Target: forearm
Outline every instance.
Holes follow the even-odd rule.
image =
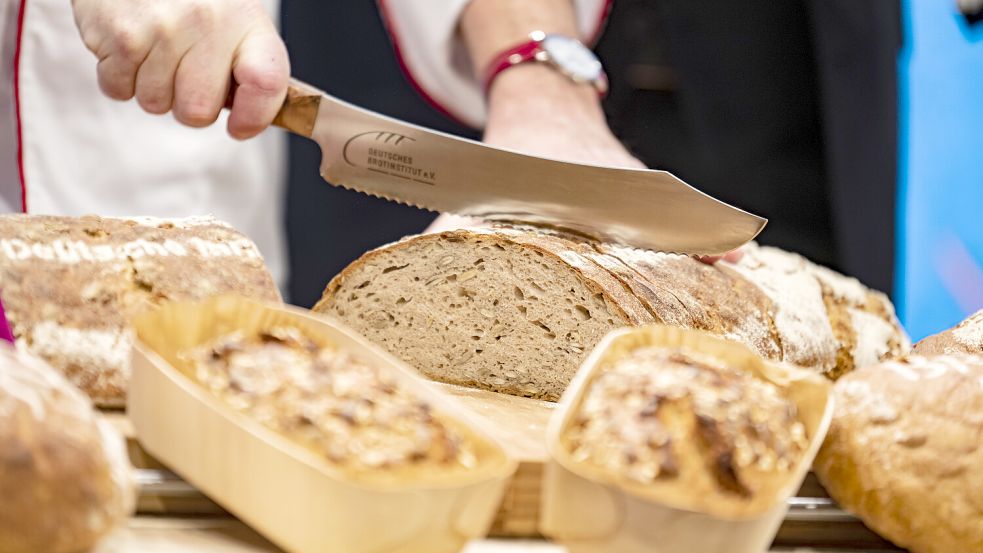
[[[528,117],[534,113],[539,117],[575,123],[586,119],[599,122],[604,120],[597,92],[589,85],[575,83],[553,69],[539,63],[526,63],[501,72],[489,88],[487,100],[491,124],[507,124]],[[535,30],[577,37],[577,25],[572,0],[472,0],[462,17],[460,27],[477,78],[481,79],[490,61],[499,53],[528,39],[529,33]]]

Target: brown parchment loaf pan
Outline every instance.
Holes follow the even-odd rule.
[[[565,393],[548,426],[547,443],[551,459],[545,470],[541,532],[566,545],[571,553],[596,553],[616,551],[620,553],[761,553],[771,544],[788,509],[786,500],[798,490],[825,436],[831,419],[833,403],[829,383],[817,375],[790,365],[765,361],[742,345],[696,331],[657,325],[615,330],[607,335],[585,361]],[[716,358],[731,367],[752,372],[754,376],[775,383],[797,407],[798,418],[805,426],[808,445],[803,455],[789,471],[778,492],[756,511],[725,513],[713,509],[699,510],[681,507],[670,498],[654,494],[641,483],[633,483],[592,465],[578,462],[570,455],[562,441],[595,377],[612,363],[635,349],[650,346],[676,348]]]
[[[516,465],[479,421],[411,369],[337,322],[293,307],[261,303],[225,295],[196,303],[173,303],[133,320],[138,339],[133,356],[133,374],[127,411],[141,443],[148,452],[223,507],[288,552],[301,553],[336,551],[350,553],[435,553],[459,551],[467,541],[485,535]],[[417,474],[404,480],[357,478],[310,450],[222,403],[191,376],[180,353],[234,331],[255,332],[276,326],[295,326],[316,341],[332,345],[386,371],[409,390],[428,401],[436,415],[456,424],[475,447],[477,462],[472,470],[450,474]]]

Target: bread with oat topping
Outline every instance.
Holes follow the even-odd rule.
[[[587,384],[581,400],[575,406],[560,441],[572,462],[585,464],[621,480],[640,486],[677,507],[702,511],[709,505],[724,512],[757,512],[773,505],[807,450],[810,442],[794,402],[777,385],[746,370],[732,367],[723,360],[686,349],[648,346],[637,348],[603,366]]]
[[[19,344],[48,361],[101,406],[118,407],[125,404],[132,336],[127,325],[128,318],[163,301],[201,299],[217,294],[234,293],[260,300],[280,301],[279,293],[253,242],[227,224],[210,217],[175,219],[0,215],[0,289],[9,322]]]
[[[476,449],[461,428],[434,411],[427,400],[418,396],[386,371],[330,346],[319,344],[295,327],[279,326],[253,334],[238,332],[220,337],[199,348],[181,354],[190,362],[191,372],[203,386],[227,404],[269,428],[316,452],[333,464],[354,474],[377,478],[383,473],[389,476],[412,473],[419,469],[439,468],[445,475],[476,468]]]

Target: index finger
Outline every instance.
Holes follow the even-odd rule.
[[[721,260],[731,263],[737,263],[744,257],[744,251],[741,249],[737,249],[720,256],[701,256],[697,258],[702,262],[711,265]]]

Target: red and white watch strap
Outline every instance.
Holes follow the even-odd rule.
[[[494,81],[503,71],[517,65],[530,61],[550,61],[549,56],[542,46],[547,35],[541,31],[533,31],[529,39],[503,51],[494,56],[487,66],[482,79],[482,89],[486,98]],[[607,77],[601,69],[596,83],[593,83],[601,96],[605,95],[607,88]]]
[[[483,76],[482,83],[483,92],[487,96],[492,84],[499,74],[509,68],[535,59],[537,55],[542,51],[541,46],[542,39],[531,38],[531,39],[501,52],[494,57],[488,65]]]

